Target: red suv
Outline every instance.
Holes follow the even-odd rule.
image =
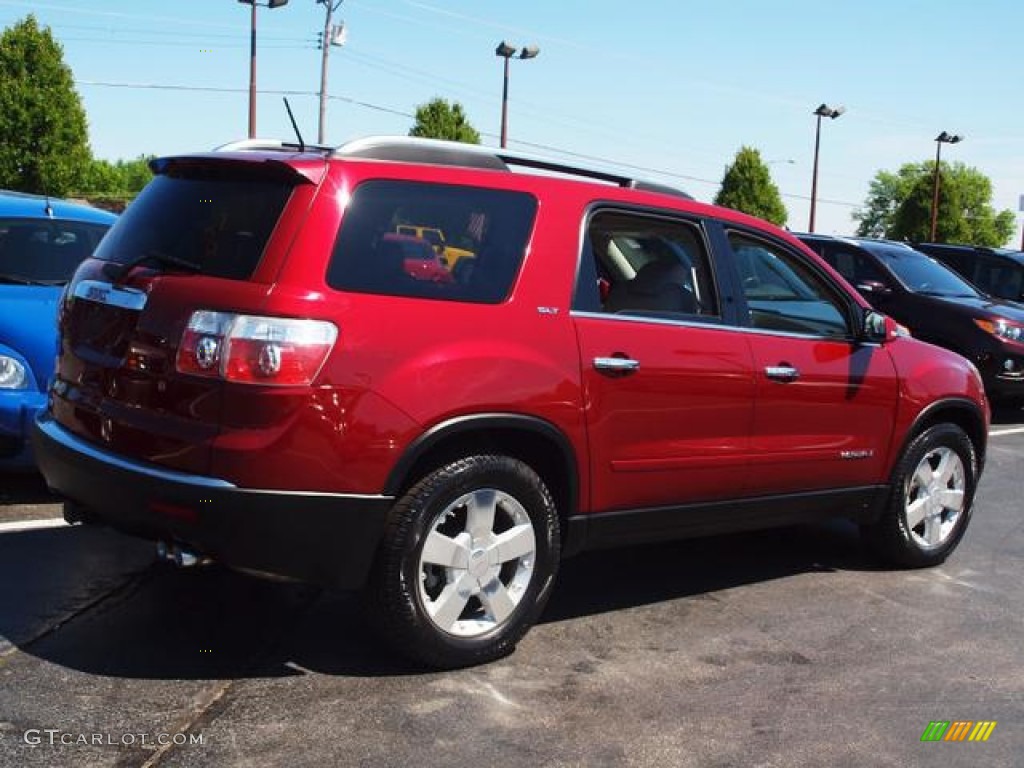
[[[759,220],[621,176],[491,149],[417,139],[374,139],[335,149],[244,143],[231,150],[155,160],[155,178],[77,272],[61,303],[58,370],[35,428],[35,453],[49,485],[67,497],[66,516],[154,539],[182,564],[206,556],[237,567],[363,590],[371,619],[396,648],[430,666],[455,667],[490,660],[509,652],[543,610],[562,557],[595,548],[845,516],[859,522],[872,548],[897,566],[925,566],[943,562],[964,535],[985,453],[989,411],[977,370],[962,357],[902,335],[894,322],[871,309],[841,277],[791,235]],[[473,247],[472,265],[451,281],[416,278],[392,243],[400,222],[419,221]]]

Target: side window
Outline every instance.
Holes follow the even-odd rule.
[[[732,231],[729,236],[750,314],[750,322],[753,328],[829,337],[849,337],[850,331],[840,298],[833,289],[794,254],[779,247]]]
[[[534,197],[523,192],[393,180],[370,180],[357,186],[344,214],[325,279],[332,288],[355,292],[497,304],[506,298],[522,263],[538,204]]]
[[[690,223],[656,216],[616,211],[602,211],[592,215],[589,224],[575,307],[614,314],[662,317],[719,317],[719,307],[706,251],[699,228]]]
[[[825,260],[832,266],[852,285],[856,287],[865,284],[879,284],[887,287],[888,283],[886,275],[869,257],[862,253],[843,248],[825,249],[824,256]]]

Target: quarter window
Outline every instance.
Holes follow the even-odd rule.
[[[507,297],[523,260],[538,204],[528,193],[438,184],[373,179],[358,186],[348,204],[327,271],[327,283],[333,288],[364,293],[498,304]]]

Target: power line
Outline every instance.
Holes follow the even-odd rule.
[[[720,181],[633,164],[613,161],[606,158],[568,150],[541,143],[513,140],[514,144],[560,155],[660,176],[720,187]],[[237,94],[248,93],[246,88],[184,85],[180,84],[134,83],[87,80],[76,80],[76,85],[129,89],[187,92],[229,93]],[[344,96],[329,95],[328,99],[384,113],[414,120],[416,115],[407,111]],[[303,96],[316,97],[320,94],[316,91],[288,89],[268,90],[262,93],[285,96]],[[819,203],[858,208],[859,204],[837,200],[818,198]],[[779,192],[785,199],[810,200],[809,196]],[[497,135],[482,131],[480,135],[495,139]]]

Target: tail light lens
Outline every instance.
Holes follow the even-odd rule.
[[[176,369],[182,373],[245,383],[285,386],[302,386],[311,384],[324,364],[337,338],[337,328],[330,322],[303,319],[255,316],[200,310],[192,314],[181,339],[176,358]]]

